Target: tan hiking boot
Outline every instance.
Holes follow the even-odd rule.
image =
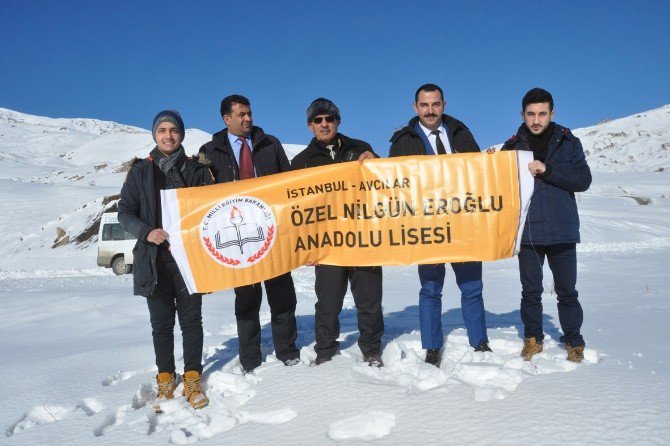
[[[154,405],[154,409],[156,413],[162,413],[159,402],[162,400],[172,399],[174,396],[174,392],[177,386],[175,373],[165,372],[160,372],[156,377],[158,388],[157,394],[156,401]]]
[[[536,354],[540,353],[543,349],[543,345],[541,342],[537,342],[535,337],[529,338],[524,338],[524,345],[521,354],[522,358],[526,361],[530,361],[532,357]]]
[[[183,394],[194,409],[198,409],[207,406],[209,401],[202,390],[200,383],[200,374],[196,371],[186,371],[183,376],[183,382],[184,386],[183,390]]]
[[[581,363],[584,358],[584,345],[573,347],[568,344],[564,344],[567,352],[567,360],[573,362],[577,363]]]

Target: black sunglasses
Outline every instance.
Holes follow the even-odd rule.
[[[321,124],[324,119],[325,119],[327,123],[332,123],[336,120],[334,116],[328,116],[324,117],[316,117],[312,119],[312,122],[316,124]]]

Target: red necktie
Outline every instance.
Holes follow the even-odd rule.
[[[242,180],[255,177],[254,170],[253,162],[249,145],[244,137],[239,137],[237,141],[241,141],[242,146],[241,147],[239,159],[240,177],[241,181]]]

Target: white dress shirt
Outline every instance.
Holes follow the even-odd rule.
[[[438,129],[440,132],[439,136],[445,148],[447,154],[454,153],[451,149],[448,137],[446,131],[446,129],[442,123]],[[434,152],[434,154],[438,154],[436,143],[436,139],[437,135],[431,133],[432,131],[419,122],[420,127],[425,133],[429,141]]]

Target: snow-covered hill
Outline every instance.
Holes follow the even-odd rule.
[[[69,243],[80,249],[88,246],[89,237],[102,212],[114,205],[125,176],[125,164],[135,157],[145,157],[154,146],[150,131],[117,123],[92,119],[55,119],[30,115],[0,108],[0,182],[3,186],[0,223],[3,229],[0,235],[1,251],[11,255],[4,260],[13,264],[18,253],[30,253]],[[196,154],[200,146],[211,139],[211,135],[198,129],[187,129],[184,144],[187,154]],[[285,147],[288,157],[293,156],[305,146],[288,143]],[[35,212],[44,217],[37,218]]]
[[[622,118],[609,121],[592,126],[573,130],[575,135],[581,139],[591,169],[595,171],[612,172],[637,171],[652,171],[670,169],[670,104],[660,108]]]

